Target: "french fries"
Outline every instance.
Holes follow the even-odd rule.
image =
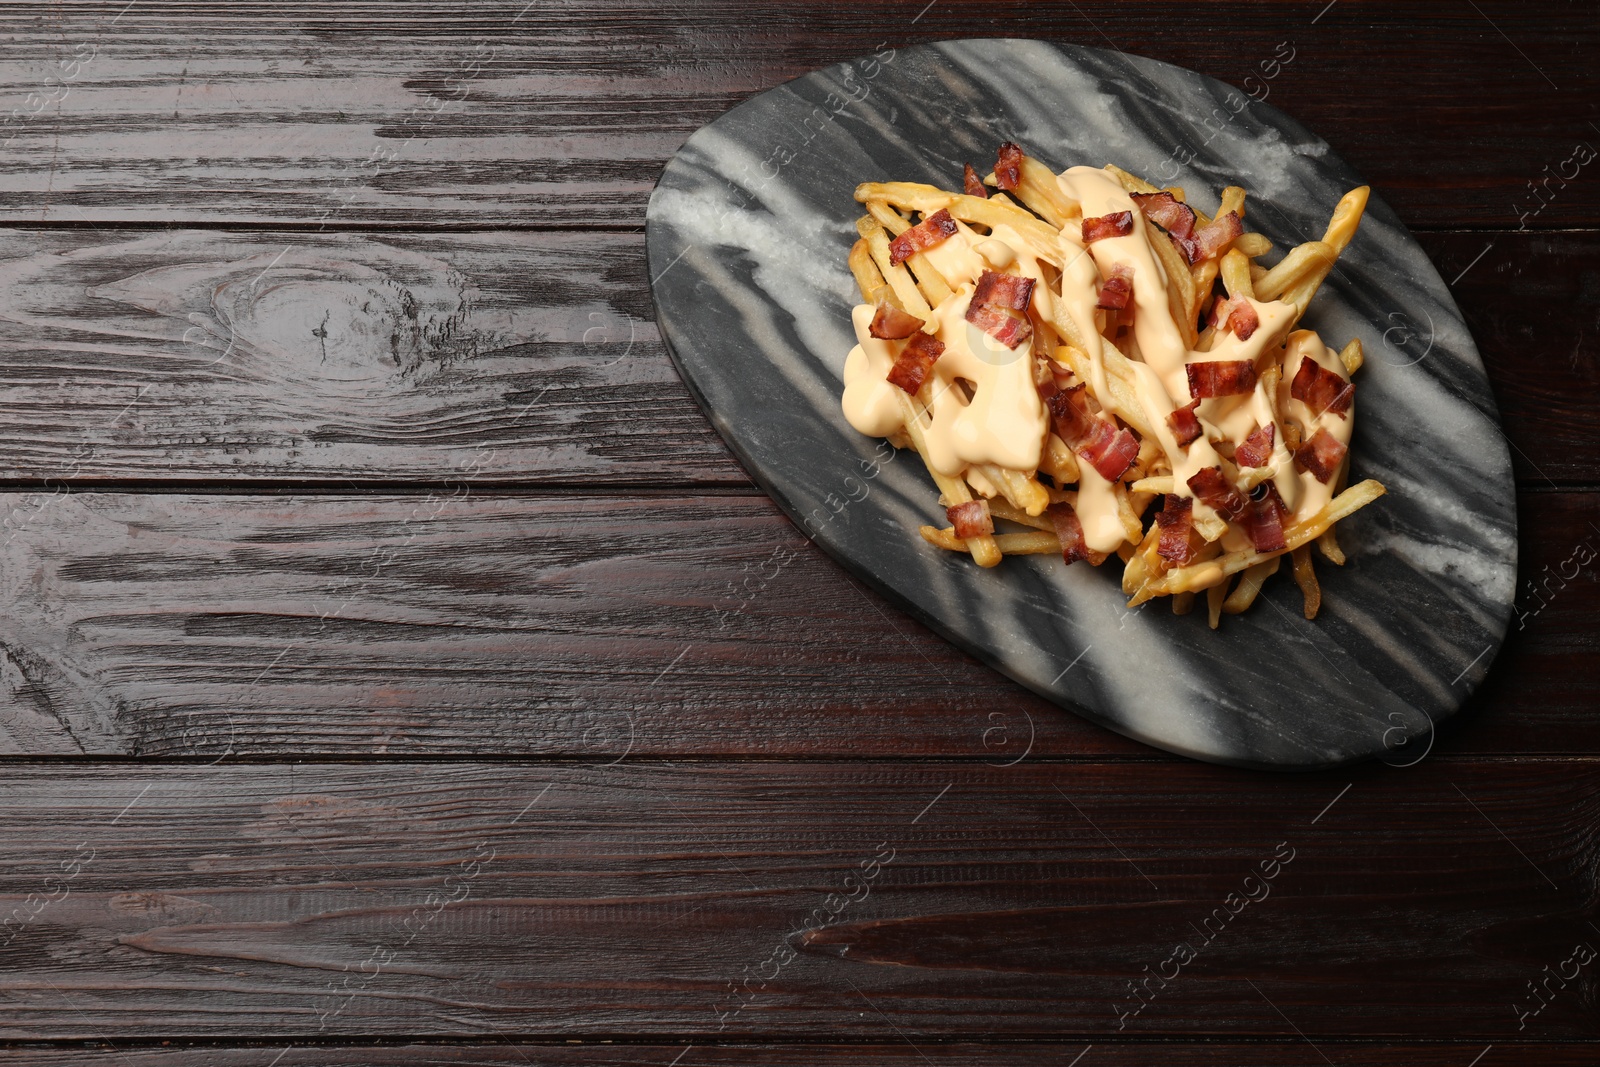
[[[1342,453],[1324,469],[1296,454],[1311,446],[1323,412],[1311,410],[1284,378],[1285,340],[1354,236],[1367,201],[1367,188],[1353,189],[1340,200],[1322,237],[1290,249],[1272,266],[1257,261],[1273,251],[1270,240],[1223,216],[1245,217],[1246,190],[1223,189],[1214,219],[1189,206],[1183,189],[1162,190],[1114,165],[1104,169],[1147,215],[1143,232],[1164,284],[1165,305],[1191,358],[1227,340],[1239,346],[1251,335],[1228,322],[1229,308],[1247,302],[1285,304],[1265,345],[1253,349],[1254,412],[1268,412],[1277,431],[1268,460],[1254,454],[1247,467],[1240,416],[1226,433],[1216,429],[1230,408],[1202,407],[1205,444],[1177,441],[1177,425],[1148,399],[1155,373],[1143,363],[1132,316],[1146,305],[1099,303],[1093,313],[1095,336],[1084,336],[1085,312],[1069,300],[1068,275],[1082,284],[1085,209],[1068,180],[1037,159],[1023,155],[1005,189],[983,197],[909,182],[863,182],[854,194],[865,210],[847,262],[864,302],[908,313],[935,327],[935,308],[972,291],[973,278],[946,274],[957,260],[928,254],[956,230],[947,220],[931,243],[916,244],[923,222],[943,211],[963,225],[975,248],[999,227],[1044,275],[1025,311],[1031,329],[1034,384],[1047,396],[1063,383],[1089,401],[1083,415],[1135,436],[1138,456],[1103,473],[1093,453],[1045,429],[1036,470],[973,462],[958,476],[931,471],[953,525],[918,527],[928,545],[969,555],[982,567],[996,566],[1004,556],[1061,553],[1096,564],[1114,555],[1125,562],[1121,584],[1131,609],[1160,596],[1171,597],[1174,614],[1187,614],[1204,591],[1209,626],[1250,608],[1287,558],[1308,619],[1316,617],[1323,593],[1313,568],[1311,544],[1334,565],[1345,563],[1334,525],[1384,494],[1385,487],[1370,479],[1345,487],[1349,461]],[[890,437],[928,459],[938,398],[931,383],[894,389],[904,425]],[[1183,449],[1215,447],[1217,468],[1245,503],[1226,506],[1199,498]],[[1169,545],[1149,511],[1175,501],[1189,512],[1189,546]],[[1291,459],[1303,486],[1320,471],[1322,487],[1299,512],[1282,502],[1278,480]],[[1180,241],[1199,229],[1175,231],[1145,205],[1153,200],[1224,237],[1203,245]],[[1080,527],[1076,555],[1067,542],[1085,507],[1100,509],[1093,548]],[[1282,535],[1257,537],[1251,516],[1264,507],[1278,509]],[[1363,366],[1362,343],[1352,339],[1336,356],[1346,379]],[[962,525],[963,504],[985,501],[982,526]],[[974,384],[946,379],[943,387],[970,403]],[[993,171],[982,180],[992,188],[1001,181]]]

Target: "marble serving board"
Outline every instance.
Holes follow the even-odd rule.
[[[911,180],[959,189],[964,161],[990,170],[998,144],[1010,139],[1055,168],[1114,163],[1160,184],[1182,184],[1196,205],[1211,211],[1224,184],[1247,188],[1247,224],[1283,248],[1320,235],[1334,203],[1362,180],[1316,136],[1277,110],[1211,78],[1153,60],[1069,44],[991,38],[890,49],[806,75],[740,104],[691,136],[667,166],[648,206],[647,257],[660,331],[684,379],[749,472],[822,549],[956,644],[1064,708],[1151,745],[1206,761],[1262,768],[1318,768],[1371,757],[1409,764],[1431,746],[1434,724],[1453,713],[1486,673],[1506,631],[1516,576],[1515,498],[1508,451],[1478,352],[1443,281],[1410,234],[1378,196],[1305,320],[1336,348],[1359,336],[1365,347],[1350,479],[1380,478],[1390,493],[1339,526],[1347,566],[1319,565],[1324,602],[1315,622],[1302,619],[1300,593],[1283,569],[1251,610],[1208,630],[1202,602],[1191,616],[1174,616],[1165,598],[1128,611],[1117,564],[1065,566],[1059,556],[1012,557],[990,571],[924,543],[916,526],[946,522],[921,460],[853,431],[838,403],[857,292],[845,263],[860,211],[851,194],[861,180]]]

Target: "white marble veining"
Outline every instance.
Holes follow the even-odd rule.
[[[1199,616],[1174,617],[1161,600],[1129,613],[1118,585],[1119,568],[1064,567],[1055,557],[1012,558],[990,572],[922,543],[914,527],[943,518],[932,483],[913,453],[879,464],[880,444],[851,430],[838,407],[855,288],[844,263],[860,208],[850,195],[859,180],[917,180],[958,188],[963,161],[987,168],[1000,141],[1014,140],[1056,167],[1112,162],[1164,184],[1184,184],[1207,207],[1225,183],[1247,187],[1249,223],[1284,247],[1319,234],[1337,197],[1361,181],[1322,141],[1271,107],[1206,77],[1140,57],[1038,41],[976,40],[919,46],[818,71],[746,101],[691,137],[667,167],[649,207],[647,252],[661,331],[686,381],[749,471],[824,549],[942,633],[1025,685],[1104,725],[1174,752],[1237,765],[1304,769],[1380,755],[1454,712],[1487,670],[1511,612],[1517,533],[1509,457],[1480,359],[1444,283],[1394,214],[1374,195],[1360,231],[1306,321],[1335,344],[1359,335],[1369,355],[1358,381],[1361,414],[1352,448],[1352,478],[1379,477],[1392,492],[1339,527],[1351,563],[1341,570],[1321,565],[1325,605],[1317,622],[1304,622],[1293,583],[1277,578],[1254,609],[1211,632]]]

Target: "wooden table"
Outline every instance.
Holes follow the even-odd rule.
[[[1090,3],[613,4],[582,0],[457,4],[300,0],[268,5],[121,0],[0,8],[0,144],[0,473],[4,509],[0,822],[0,1063],[36,1065],[541,1064],[1600,1064],[1600,858],[1600,727],[1596,696],[1600,468],[1595,340],[1600,331],[1600,20],[1587,2]],[[672,370],[653,324],[641,241],[645,199],[664,162],[687,135],[737,101],[807,70],[891,44],[999,33],[1134,50],[1253,88],[1325,136],[1403,216],[1452,285],[1491,373],[1518,468],[1522,536],[1518,620],[1484,690],[1449,730],[1382,763],[1302,777],[1225,770],[1162,755],[1057,711],[932,636],[814,550],[735,464]]]

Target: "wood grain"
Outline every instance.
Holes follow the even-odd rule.
[[[263,1043],[249,1048],[106,1048],[0,1050],[0,1062],[10,1067],[55,1067],[100,1062],[137,1067],[269,1067],[272,1055],[284,1054],[275,1067],[432,1067],[469,1063],[489,1067],[728,1067],[750,1065],[797,1067],[870,1064],[880,1067],[921,1067],[926,1064],[996,1067],[1075,1067],[1144,1067],[1176,1063],[1188,1067],[1325,1067],[1329,1060],[1344,1067],[1391,1067],[1399,1061],[1410,1067],[1489,1067],[1538,1064],[1542,1067],[1593,1067],[1600,1047],[1587,1043],[1430,1043],[1358,1042],[1323,1037],[1312,1043],[1298,1037],[1249,1044],[1232,1041],[1123,1043],[1101,1035],[1094,1042],[958,1043],[900,1040],[893,1044],[620,1044],[607,1039],[571,1045],[529,1044],[506,1039],[482,1044],[448,1043],[346,1047]]]
[[[458,485],[565,485],[583,487],[750,485],[671,368],[652,320],[641,236],[634,234],[339,234],[0,230],[0,479],[93,481],[428,482]],[[1519,479],[1538,486],[1600,482],[1600,432],[1587,401],[1600,387],[1600,365],[1587,341],[1600,333],[1600,234],[1423,234],[1424,244],[1454,288],[1497,391]]]
[[[0,422],[6,443],[0,476],[35,478],[414,480],[459,483],[527,482],[628,485],[670,482],[748,484],[672,370],[650,317],[640,237],[545,234],[356,235],[238,234],[186,231],[155,235],[96,231],[43,235],[12,231],[0,236]]]
[[[663,163],[689,134],[738,101],[809,70],[878,49],[963,36],[1030,36],[1124,49],[1199,70],[1262,96],[1323,135],[1413,224],[1562,227],[1600,223],[1600,185],[1587,173],[1534,190],[1529,184],[1559,173],[1578,142],[1600,145],[1583,106],[1600,88],[1593,62],[1600,31],[1585,0],[1528,5],[1502,0],[1463,5],[1396,5],[1375,0],[1344,0],[1331,10],[1248,2],[1169,6],[1155,19],[1143,3],[934,5],[919,16],[922,2],[817,4],[804,11],[774,0],[729,9],[690,3],[497,3],[441,13],[434,3],[294,1],[265,7],[145,0],[119,16],[124,0],[7,16],[0,96],[19,117],[0,130],[14,161],[0,178],[0,221],[359,225],[431,224],[636,225]],[[1294,51],[1287,67],[1273,62],[1285,41]]]
[[[1166,757],[1056,709],[946,644],[835,566],[761,495],[308,497],[39,493],[0,497],[8,542],[0,552],[0,593],[8,607],[0,628],[0,745],[8,754],[114,754],[207,760],[331,753],[395,757],[426,754],[551,755],[600,761],[632,756],[958,757],[1003,763],[1031,757]],[[1600,754],[1592,665],[1600,650],[1592,620],[1600,605],[1600,496],[1531,491],[1522,495],[1523,572],[1512,636],[1482,696],[1438,744],[1439,754],[1539,755]],[[1327,572],[1327,596],[1339,596],[1339,575]]]
[[[1152,775],[1146,765],[668,764],[625,762],[609,768],[406,764],[255,767],[17,766],[0,786],[9,845],[0,858],[7,926],[0,1035],[12,1040],[243,1035],[662,1035],[665,1040],[840,1037],[1049,1038],[1097,1043],[1102,1036],[1341,1037],[1489,1042],[1591,1040],[1600,1035],[1593,961],[1559,987],[1519,1034],[1515,1005],[1534,1005],[1526,985],[1561,969],[1577,944],[1600,945],[1595,906],[1600,884],[1600,764],[1568,762],[1424,762],[1404,772],[1374,766],[1345,775],[1267,776],[1181,762]],[[1146,967],[1171,979],[1134,1014]],[[1164,963],[1182,943],[1198,954],[1177,972]]]

